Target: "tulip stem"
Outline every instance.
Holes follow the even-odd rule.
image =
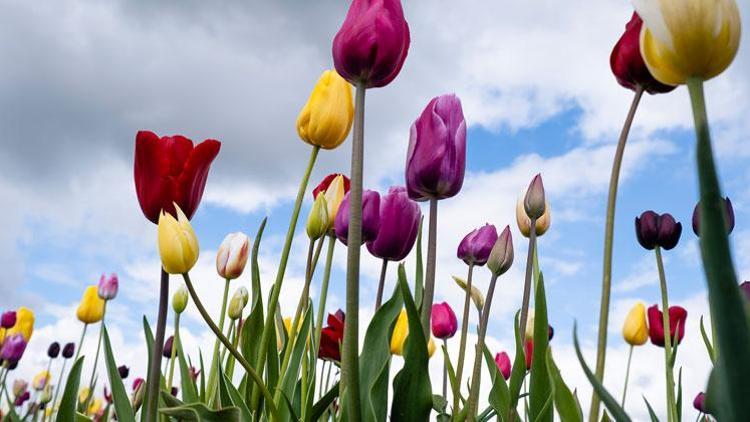
[[[388,260],[383,258],[381,269],[379,282],[377,291],[375,307],[375,312],[381,307],[384,285],[387,269]]]
[[[84,324],[81,335],[79,340],[78,345],[74,359],[74,363],[77,360],[80,355],[80,353],[83,343],[86,332],[87,331],[88,323],[84,323]]]
[[[161,267],[160,295],[157,321],[156,332],[152,348],[152,353],[147,383],[146,398],[144,405],[144,412],[146,416],[146,422],[155,422],[157,418],[158,407],[159,387],[161,376],[160,370],[166,324],[167,310],[169,287],[169,274]]]
[[[219,352],[219,339],[217,338],[214,345],[211,368],[209,375],[207,397],[209,403],[214,403],[214,399],[215,393],[218,387],[218,380],[217,376],[219,372],[221,363],[221,358]],[[230,279],[226,279],[225,282],[222,302],[219,319],[219,331],[223,333],[230,282]]]
[[[493,273],[482,312],[479,328],[479,334],[475,354],[473,370],[471,381],[471,386],[467,404],[468,410],[467,419],[472,422],[476,416],[478,408],[478,398],[480,386],[482,355],[484,349],[486,332],[489,318],[489,314],[496,284],[499,275]]]
[[[437,229],[437,206],[438,202],[436,198],[431,198],[429,202],[430,203],[429,210],[430,218],[428,232],[428,241],[427,256],[425,276],[425,282],[421,310],[422,324],[425,335],[429,340],[430,330],[431,309],[433,301],[436,270],[436,251]]]
[[[670,323],[668,294],[665,274],[660,245],[654,248],[658,270],[662,300],[662,312],[664,332],[664,341],[665,369],[667,394],[666,396],[667,402],[668,422],[676,421],[676,401],[674,395],[674,382],[673,369],[671,363],[672,336]]]
[[[453,404],[454,414],[458,415],[458,409],[460,398],[460,391],[464,365],[466,344],[470,309],[471,303],[471,294],[474,263],[468,265],[468,271],[465,292],[465,298],[462,318],[461,335],[459,345],[459,352],[456,371],[456,389],[458,390],[453,392]]]
[[[446,355],[444,355],[443,363],[444,363],[443,371],[442,388],[442,392],[443,398],[447,399],[447,364],[448,364]],[[447,338],[443,338],[443,345],[447,353]]]
[[[621,407],[625,408],[626,395],[628,386],[629,376],[631,365],[632,356],[634,348],[633,345],[630,345],[626,369],[626,373],[624,383],[622,398],[621,403]]]
[[[179,334],[180,314],[175,312],[174,327],[174,335],[173,346],[171,351],[169,371],[167,386],[168,389],[171,393],[175,363],[175,359],[179,342]]]
[[[605,364],[609,308],[611,291],[612,266],[615,212],[620,170],[629,133],[638,106],[642,97],[644,90],[642,86],[638,85],[619,137],[614,156],[610,179],[606,213],[602,283],[602,289],[598,332],[597,355],[595,375],[599,382],[603,381]],[[589,422],[598,422],[600,400],[594,389],[592,396],[589,418]]]
[[[268,306],[268,310],[264,326],[259,350],[263,351],[268,350],[271,336],[275,329],[275,319],[276,311],[291,247],[294,236],[301,207],[307,187],[310,176],[320,148],[313,145],[306,170],[300,183],[296,199],[285,240],[275,282],[274,282]],[[256,368],[258,368],[259,375],[262,376],[265,368],[267,353],[259,353]],[[253,389],[250,409],[257,409],[260,397],[258,389]]]
[[[58,394],[60,389],[60,385],[62,384],[63,377],[65,370],[67,359],[63,358],[63,364],[61,369],[58,383],[55,386],[55,390],[54,397],[51,403],[52,403],[52,408],[54,412],[56,401],[57,403]]]
[[[93,397],[94,378],[96,373],[96,369],[102,341],[102,337],[106,312],[107,301],[105,299],[102,314],[102,319],[100,323],[100,329],[97,346],[94,363],[93,364],[92,371],[89,383],[89,394],[85,402],[86,403],[85,408],[87,409]]]
[[[358,330],[360,255],[362,232],[362,196],[364,149],[364,115],[366,86],[362,80],[356,83],[355,112],[353,125],[351,171],[351,188],[349,194],[349,214],[346,286],[346,313],[341,366],[342,373],[340,388],[342,401],[346,402],[347,415],[342,418],[351,422],[359,422],[361,416],[360,409],[358,361]]]
[[[273,398],[260,376],[247,361],[237,350],[224,335],[211,318],[197,294],[191,281],[188,273],[184,273],[183,277],[191,297],[204,320],[215,335],[227,349],[243,367],[246,372],[259,388],[258,389],[263,395],[265,400],[265,404],[270,411],[272,417],[271,421],[281,421],[277,409],[273,402]]]
[[[328,248],[327,252],[323,278],[322,282],[315,327],[315,334],[314,338],[316,347],[319,347],[323,320],[325,313],[325,309],[327,298],[328,287],[329,283],[332,265],[332,261],[336,242],[336,237],[332,234],[328,234]]]
[[[525,336],[525,332],[527,323],[529,307],[534,258],[536,245],[536,226],[537,218],[530,218],[529,242],[525,274],[525,279],[522,304],[519,326],[519,332],[521,336]]]

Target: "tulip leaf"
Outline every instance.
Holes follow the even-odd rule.
[[[442,344],[441,348],[443,355],[444,360],[448,374],[448,380],[451,387],[451,391],[455,394],[459,395],[460,400],[462,403],[466,401],[461,395],[456,376],[455,370],[451,362],[446,346]]]
[[[304,319],[295,339],[289,339],[287,347],[292,347],[291,358],[281,381],[280,387],[282,396],[284,396],[288,399],[294,396],[298,384],[297,381],[299,377],[304,352],[310,338],[311,315],[313,315],[309,306],[304,315]],[[278,410],[283,420],[290,416],[287,412],[287,408],[281,405]]]
[[[74,363],[69,373],[61,401],[57,412],[56,421],[61,422],[73,421],[75,418],[78,392],[83,362],[85,357],[81,356]]]
[[[618,422],[629,422],[631,419],[615,398],[610,394],[599,380],[595,376],[586,363],[581,351],[577,335],[577,324],[574,322],[573,337],[575,350],[579,361],[586,376],[602,402]]]
[[[262,303],[262,295],[260,275],[260,271],[258,261],[258,255],[261,241],[267,221],[267,216],[262,221],[257,230],[251,253],[251,265],[252,297],[252,301],[254,305],[259,299]]]
[[[540,273],[535,293],[535,300],[533,336],[533,347],[530,382],[530,411],[531,419],[535,421],[552,421],[553,415],[552,409],[548,402],[552,396],[552,392],[546,358],[549,341],[549,329],[543,273]]]
[[[320,398],[318,402],[314,405],[310,414],[305,418],[305,422],[316,421],[321,419],[321,417],[339,395],[339,382],[336,382],[323,397]]]
[[[204,361],[202,356],[202,352],[199,350],[200,375],[200,396],[201,402],[206,403],[207,401],[206,396],[205,373]]]
[[[130,403],[130,400],[124,386],[114,358],[110,340],[106,326],[103,326],[104,353],[106,366],[115,409],[118,416],[118,421],[125,422],[134,422],[135,418],[133,410]]]
[[[643,398],[647,407],[651,421],[654,422],[659,422],[659,420],[657,416],[652,407],[644,395]]]
[[[511,375],[509,381],[510,405],[510,411],[515,412],[517,407],[521,389],[526,373],[526,364],[525,355],[522,337],[523,339],[524,333],[519,333],[519,312],[516,313],[515,318],[514,328],[516,344],[516,351],[514,361],[512,365]],[[507,421],[510,417],[510,412],[506,417]]]
[[[146,340],[147,352],[147,371],[151,367],[152,353],[154,340],[153,333],[151,329],[150,325],[145,315],[144,315],[142,320],[145,340]],[[147,375],[144,386],[144,398],[143,409],[141,412],[141,422],[146,422],[149,412],[145,409],[146,405],[145,397],[149,397],[149,388],[148,375]]]
[[[408,318],[409,332],[404,345],[404,366],[396,375],[393,381],[393,389],[394,395],[391,411],[391,420],[419,421],[428,420],[432,405],[432,397],[431,384],[429,376],[429,358],[427,344],[418,312],[407,283],[404,265],[400,263],[398,271],[398,282],[403,294],[405,306]]]
[[[715,363],[715,353],[710,340],[706,332],[703,320],[703,315],[701,315],[700,320],[700,330],[703,341],[710,359],[712,363]]]
[[[510,393],[506,381],[500,372],[491,354],[485,344],[484,351],[484,356],[491,375],[492,387],[488,398],[488,402],[494,411],[504,419],[506,415],[508,415],[510,408]]]
[[[233,406],[234,404],[228,393],[225,381],[226,377],[223,371],[219,370],[217,374],[217,393],[216,395],[218,399],[219,407],[220,408]]]
[[[236,407],[229,407],[218,410],[209,409],[204,403],[190,403],[179,406],[159,409],[160,413],[178,420],[188,422],[192,421],[201,422],[241,422],[239,409]]]
[[[92,419],[85,415],[80,413],[76,412],[76,422],[92,422]]]
[[[583,417],[582,410],[575,396],[564,382],[559,369],[554,361],[551,348],[548,348],[547,355],[547,362],[550,378],[550,384],[553,390],[554,403],[561,421],[566,422],[572,421],[579,422],[583,422]]]
[[[177,357],[180,371],[182,397],[184,401],[191,403],[199,401],[199,397],[195,383],[191,376],[191,374],[185,358],[185,353],[181,341],[181,336],[175,336],[175,347],[178,347]]]
[[[227,378],[225,374],[221,374],[221,388],[225,390],[226,394],[229,398],[230,404],[238,407],[241,415],[241,420],[244,422],[248,422],[252,421],[252,413],[247,406],[246,402],[242,398],[239,392]],[[224,398],[222,398],[222,403],[223,407],[226,407],[224,403]],[[224,397],[224,393],[222,393],[222,397]]]
[[[677,386],[678,390],[676,401],[676,413],[678,421],[679,421],[681,420],[682,412],[682,369],[681,367],[678,374],[678,382]]]
[[[362,407],[362,421],[386,421],[388,404],[388,386],[391,357],[390,348],[390,340],[393,327],[402,307],[403,299],[401,290],[397,285],[391,298],[378,309],[372,319],[366,331],[361,355],[359,361],[360,402]]]

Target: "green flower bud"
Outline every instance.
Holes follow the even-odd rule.
[[[537,174],[530,183],[524,198],[524,209],[529,218],[538,219],[544,214],[546,208],[545,201],[545,193],[541,175]]]
[[[318,195],[314,202],[307,221],[306,228],[308,236],[312,241],[324,236],[329,227],[329,222],[327,206],[325,195]]]
[[[183,284],[174,294],[172,300],[172,306],[175,313],[180,314],[185,310],[189,300],[189,295],[187,290]]]
[[[500,235],[494,245],[490,253],[487,263],[487,267],[491,270],[494,275],[498,276],[506,272],[512,264],[514,256],[512,238],[509,227],[507,226]]]
[[[249,300],[249,295],[247,290],[245,287],[241,287],[236,290],[231,299],[228,309],[228,315],[230,319],[235,320],[239,319],[242,315],[242,313]]]

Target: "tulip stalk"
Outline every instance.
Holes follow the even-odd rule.
[[[530,298],[530,294],[536,243],[536,218],[530,218],[529,244],[526,264],[525,277],[522,305],[519,326],[519,334],[524,335],[526,328],[528,316]]]
[[[448,361],[447,363],[447,358],[444,354],[443,367],[442,392],[443,398],[447,398],[447,367]],[[443,346],[447,352],[447,338],[443,338]]]
[[[677,417],[676,401],[674,393],[674,381],[673,368],[671,363],[672,345],[672,339],[678,337],[676,332],[674,337],[672,336],[669,316],[669,306],[667,286],[660,245],[654,248],[658,270],[662,300],[662,306],[663,310],[662,315],[663,321],[662,321],[665,332],[664,339],[665,369],[666,382],[667,418],[669,422],[676,421]]]
[[[383,258],[382,262],[380,275],[378,287],[377,291],[375,307],[376,312],[381,306],[385,279],[387,271],[388,260]]]
[[[460,392],[465,356],[465,352],[468,329],[468,322],[471,303],[471,296],[473,272],[474,264],[469,264],[466,284],[464,305],[462,317],[461,334],[459,345],[459,352],[456,371],[456,379],[457,391],[453,391],[453,408],[458,409],[460,397]]]
[[[635,93],[618,140],[613,161],[609,185],[605,226],[602,286],[602,292],[600,302],[600,307],[595,374],[596,378],[601,382],[603,381],[605,366],[608,321],[611,290],[612,264],[614,237],[614,224],[619,177],[626,144],[635,114],[645,89],[642,85],[636,85]],[[589,420],[593,421],[598,420],[600,400],[594,389],[592,397]]]
[[[63,376],[65,372],[66,362],[67,364],[67,359],[63,359],[63,362],[58,381],[57,385],[55,385],[55,391],[51,405],[54,407],[57,402],[58,395],[60,388],[61,383],[62,385]],[[3,384],[4,386],[4,382],[3,380]]]
[[[219,351],[219,339],[217,338],[214,345],[211,368],[208,381],[208,385],[207,396],[209,403],[213,402],[215,392],[218,387],[218,373],[221,361]],[[223,333],[230,282],[231,280],[227,278],[225,282],[222,302],[219,320],[219,330]]]
[[[333,256],[336,243],[336,238],[334,234],[328,234],[328,246],[324,271],[319,302],[318,306],[318,310],[316,318],[314,340],[315,338],[315,345],[319,346],[323,320],[325,313],[325,308],[327,299],[327,295],[332,265]]]
[[[424,289],[423,293],[421,315],[423,328],[426,338],[429,338],[431,311],[433,302],[436,268],[437,209],[438,201],[435,197],[429,200],[429,213],[428,242]]]
[[[474,421],[478,408],[478,398],[480,386],[482,355],[484,349],[485,339],[489,317],[489,313],[496,284],[499,274],[493,274],[490,283],[482,312],[479,328],[479,334],[475,354],[473,370],[471,380],[471,385],[467,405],[468,411],[467,420]]]
[[[148,371],[148,377],[146,389],[146,397],[143,411],[146,416],[146,422],[155,422],[157,418],[158,406],[159,383],[161,376],[160,370],[166,324],[168,296],[169,290],[169,274],[161,267],[160,293],[156,332],[154,340],[150,367]]]
[[[106,311],[106,306],[108,301],[104,300],[104,307],[102,315],[102,319],[100,323],[100,329],[97,346],[94,363],[93,364],[92,371],[89,383],[89,395],[85,402],[85,406],[87,409],[90,403],[93,398],[93,388],[95,379],[96,369],[100,352],[103,335],[103,331],[105,319]]]
[[[75,356],[73,360],[74,362],[77,361],[77,360],[80,355],[80,353],[85,336],[87,330],[88,324],[89,323],[84,323],[84,324],[80,338],[77,347]]]
[[[627,392],[629,377],[631,367],[631,363],[634,346],[630,344],[627,363],[626,368],[626,373],[625,377],[622,397],[621,402],[621,407],[625,407],[626,396]]]
[[[173,346],[171,352],[169,367],[167,387],[168,390],[171,391],[173,379],[175,360],[178,345],[180,344],[179,339],[179,334],[180,314],[175,312],[174,329],[174,337]]]

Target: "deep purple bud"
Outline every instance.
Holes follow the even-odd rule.
[[[108,278],[105,274],[102,274],[98,285],[98,295],[101,299],[106,300],[111,300],[115,298],[118,292],[119,284],[118,278],[116,274],[112,273]]]
[[[362,194],[362,243],[374,240],[377,237],[380,223],[380,196],[376,191],[368,190],[364,190]],[[335,234],[340,241],[346,245],[347,243],[349,224],[350,192],[348,192],[342,201],[334,221]]]
[[[671,214],[665,213],[660,216],[658,220],[658,233],[657,242],[663,249],[668,250],[674,248],[677,244],[681,235],[682,229],[681,223],[677,222]]]
[[[705,405],[705,393],[701,392],[699,392],[694,399],[693,403],[693,407],[700,412],[705,413],[707,413]]]
[[[163,351],[162,355],[166,358],[171,358],[174,340],[174,336],[170,336],[165,342],[164,344]]]
[[[62,352],[63,358],[68,359],[73,357],[75,352],[75,343],[71,342],[64,345]]]
[[[368,88],[385,86],[397,76],[402,67],[408,52],[410,37],[408,25],[404,18],[400,0],[353,0],[344,21],[333,41],[332,53],[335,67],[339,74],[353,84],[364,82]]]
[[[724,200],[724,209],[726,214],[725,216],[726,220],[725,221],[727,229],[727,234],[731,234],[734,228],[735,224],[735,216],[732,203],[727,196]],[[700,236],[700,200],[696,205],[693,212],[692,219],[692,227],[694,232],[696,236]]]
[[[123,365],[118,367],[118,371],[121,378],[122,379],[126,379],[129,375],[129,367]]]
[[[452,93],[433,98],[411,128],[406,164],[406,187],[410,198],[420,201],[449,198],[457,194],[462,186],[465,172],[466,152],[466,124],[459,98]]]
[[[30,399],[30,395],[29,391],[25,391],[25,392],[18,396],[16,398],[14,403],[16,407],[18,407],[23,406],[23,405],[26,401]]]
[[[677,244],[681,235],[682,229],[681,223],[677,222],[671,214],[667,213],[660,215],[651,210],[643,212],[640,217],[636,217],[635,222],[637,241],[646,249],[653,250],[657,245],[666,250],[674,248]]]
[[[16,321],[16,312],[14,311],[7,311],[2,314],[1,321],[1,327],[6,329],[11,328],[15,325]]]
[[[554,335],[554,328],[550,325],[548,328],[548,341],[553,339]]]
[[[11,362],[20,360],[26,348],[27,344],[22,334],[18,333],[5,338],[4,342],[0,351],[0,358]]]
[[[57,342],[53,342],[48,348],[47,355],[52,359],[54,359],[58,357],[60,352],[60,344]]]
[[[431,327],[433,336],[440,339],[447,339],[453,337],[457,330],[457,319],[455,313],[447,302],[435,304],[432,306],[431,321]]]
[[[179,389],[177,387],[173,386],[171,389],[171,395],[176,398],[179,391]]]
[[[380,199],[379,229],[377,236],[374,240],[367,242],[367,248],[372,255],[379,258],[394,261],[401,261],[407,256],[413,247],[418,233],[422,214],[419,205],[410,199],[404,187],[391,187],[388,193]]]
[[[15,361],[10,361],[10,366],[9,364],[8,370],[12,370],[11,371],[16,369],[18,365],[19,361],[17,360],[13,360]],[[2,360],[1,358],[0,360]]]
[[[462,260],[468,265],[485,265],[492,249],[498,239],[498,235],[495,226],[487,223],[483,226],[472,231],[463,238],[458,247],[457,252],[458,258]]]

